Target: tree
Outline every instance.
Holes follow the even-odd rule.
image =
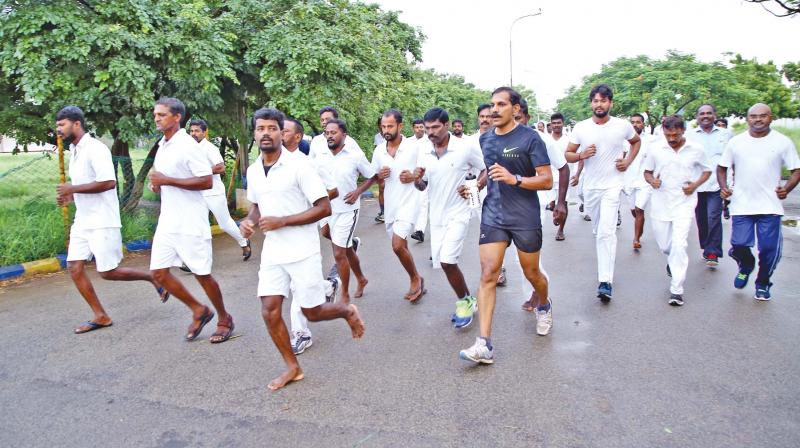
[[[800,0],[744,0],[747,2],[761,5],[767,12],[777,17],[788,17],[800,13]]]

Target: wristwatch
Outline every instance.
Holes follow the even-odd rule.
[[[515,186],[519,187],[521,184],[523,180],[523,178],[522,176],[517,174],[516,176],[515,174],[516,182]]]

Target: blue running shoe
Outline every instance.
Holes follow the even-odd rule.
[[[734,280],[734,287],[737,289],[742,289],[747,285],[749,278],[750,273],[745,273],[741,271],[740,270]]]
[[[756,284],[756,290],[754,298],[760,301],[771,301],[770,287],[772,286],[772,282],[766,285],[762,285]]]
[[[456,302],[456,311],[453,316],[452,320],[456,329],[464,328],[470,325],[473,320],[474,313],[477,309],[477,299],[472,296],[468,296]]]
[[[611,283],[607,282],[601,282],[598,287],[597,294],[598,298],[600,298],[602,302],[607,303],[612,299],[612,293],[613,289]]]

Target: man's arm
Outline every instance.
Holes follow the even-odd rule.
[[[732,190],[728,187],[727,180],[727,167],[719,165],[718,164],[716,172],[718,183],[720,187],[720,195],[722,199],[727,199],[733,194]]]
[[[60,184],[57,186],[57,190],[60,195],[67,195],[76,193],[91,194],[101,193],[116,188],[116,180],[108,180],[106,181],[102,181],[90,182],[85,184],[73,185],[69,183]]]
[[[535,168],[537,175],[530,177],[522,177],[522,181],[518,188],[532,190],[547,190],[552,188],[553,180],[550,165],[543,165]],[[517,181],[516,176],[510,173],[507,169],[496,163],[489,168],[489,177],[496,182],[502,182],[511,185],[516,185]]]
[[[639,151],[641,146],[641,139],[637,133],[635,136],[627,141],[630,143],[630,148],[627,155],[624,159],[620,159],[616,161],[616,168],[620,171],[626,171],[628,167],[632,163]]]
[[[272,216],[261,217],[259,221],[259,226],[264,232],[279,229],[283,227],[304,225],[316,222],[323,218],[331,215],[331,208],[330,201],[327,197],[323,197],[316,200],[311,208],[297,214],[281,217],[270,217]]]
[[[196,191],[201,190],[206,190],[212,188],[213,184],[213,180],[212,175],[200,176],[185,178],[176,178],[164,175],[164,174],[157,171],[152,171],[150,174],[150,180],[152,185],[157,188],[164,186],[171,186],[188,190]]]
[[[791,175],[787,182],[782,186],[777,186],[776,191],[778,198],[782,200],[786,198],[789,193],[794,189],[800,180],[800,169],[796,169],[791,171]]]
[[[566,196],[570,180],[569,177],[569,166],[566,164],[558,170],[559,176],[557,202],[553,212],[554,224],[559,225],[566,218],[567,214]]]
[[[259,222],[260,216],[260,211],[257,204],[253,203],[248,214],[239,224],[239,228],[244,238],[249,238],[253,235],[255,228],[255,223]]]
[[[707,181],[711,174],[711,170],[707,171],[704,171],[701,175],[695,182],[684,185],[683,190],[684,194],[688,196],[690,195],[706,181]]]
[[[352,204],[367,190],[375,183],[378,182],[378,176],[377,174],[372,177],[366,180],[359,186],[354,191],[347,193],[344,197],[344,201],[348,204]]]
[[[225,167],[224,163],[218,163],[212,167],[212,174],[224,174],[225,172]]]

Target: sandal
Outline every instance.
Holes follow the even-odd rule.
[[[230,339],[233,334],[234,329],[234,325],[233,318],[229,316],[229,320],[226,324],[219,320],[217,326],[220,327],[227,328],[227,331],[222,332],[216,331],[209,339],[209,343],[221,343],[226,341]],[[220,339],[213,339],[216,337],[220,337]]]
[[[161,303],[165,303],[169,298],[170,297],[170,293],[163,287],[156,287],[156,290],[160,298]]]
[[[416,291],[410,295],[408,296],[408,300],[413,303],[419,300],[423,295],[427,293],[427,291],[425,288],[424,282],[424,278],[421,278],[420,288]]]
[[[213,318],[215,314],[207,306],[204,313],[199,319],[193,319],[192,324],[199,321],[199,325],[192,333],[190,324],[190,333],[188,333],[186,337],[186,341],[191,341],[197,338],[202,331],[205,325],[209,323]]]
[[[113,325],[113,322],[108,324],[102,324],[92,321],[88,321],[81,325],[81,327],[89,327],[83,330],[79,327],[74,330],[74,334],[81,334],[93,331],[99,329],[109,327]]]
[[[248,239],[247,241],[247,245],[241,249],[243,249],[242,257],[243,255],[243,261],[248,261],[251,257],[252,253],[252,249],[250,240]]]

